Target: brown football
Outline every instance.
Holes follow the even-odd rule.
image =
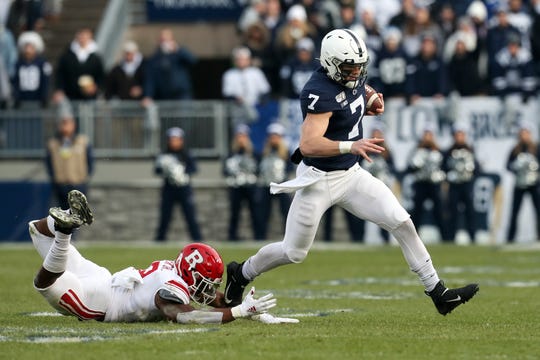
[[[372,87],[371,86],[366,84],[365,87],[366,93],[365,98],[366,96],[366,111],[370,111],[374,112],[378,109],[382,108],[383,107],[383,103],[379,96],[377,91]]]

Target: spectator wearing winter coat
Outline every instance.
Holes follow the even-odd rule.
[[[176,42],[173,32],[169,29],[161,29],[158,48],[149,60],[145,70],[144,95],[144,103],[148,103],[153,100],[162,100],[191,99],[193,95],[192,82],[190,73],[190,69],[197,61],[196,57],[186,48],[181,46]]]
[[[377,55],[374,64],[374,68],[371,72],[370,84],[379,92],[384,93],[385,98],[405,97],[406,91],[407,69],[408,58],[401,45],[401,31],[395,27],[388,27],[383,34],[383,46]]]
[[[498,52],[490,68],[492,69],[491,78],[492,94],[504,98],[510,95],[519,95],[525,103],[530,98],[534,96],[536,89],[536,81],[532,56],[529,50],[521,46],[519,37],[513,35],[509,38],[507,46]]]
[[[49,83],[52,70],[51,64],[43,57],[44,44],[40,35],[32,31],[21,33],[18,40],[18,46],[20,53],[20,57],[16,64],[15,72],[12,81],[13,96],[16,107],[35,106],[39,104],[43,107],[47,106],[48,98]]]
[[[450,90],[456,91],[460,96],[472,96],[481,94],[485,92],[484,82],[480,77],[478,63],[473,52],[467,49],[466,40],[458,37],[454,43],[455,50],[454,48],[453,54],[448,64],[449,82]]]
[[[96,98],[100,87],[104,79],[104,69],[102,60],[100,56],[97,52],[97,45],[93,38],[93,32],[88,28],[82,28],[76,33],[75,38],[70,44],[68,49],[61,55],[55,72],[56,90],[53,96],[53,101],[57,103],[67,98],[71,100],[88,100]]]
[[[124,44],[123,51],[123,59],[111,70],[107,76],[105,84],[105,95],[106,99],[137,100],[141,100],[143,95],[144,73],[145,62],[142,55],[139,51],[136,42],[129,41]]]
[[[239,47],[232,50],[232,56],[235,66],[225,71],[222,77],[222,94],[224,98],[231,100],[231,113],[233,126],[252,123],[257,121],[259,116],[256,107],[271,91],[270,85],[261,69],[251,65],[251,53],[249,49],[245,47]]]
[[[437,43],[435,38],[429,34],[423,36],[419,55],[412,59],[409,65],[407,81],[407,93],[410,97],[412,104],[422,97],[426,97],[441,98],[447,94],[447,75],[445,65],[441,57],[437,52]]]
[[[496,16],[491,19],[488,25],[487,40],[486,38],[487,43],[488,63],[492,63],[497,53],[501,50],[506,47],[507,41],[510,35],[514,34],[520,38],[521,35],[518,29],[509,23],[507,13],[504,7],[499,7],[496,11]]]

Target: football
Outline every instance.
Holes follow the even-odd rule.
[[[376,112],[376,110],[381,108],[383,107],[383,103],[377,92],[374,88],[369,85],[365,84],[366,98],[366,111]]]

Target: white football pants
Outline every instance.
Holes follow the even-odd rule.
[[[107,310],[111,296],[111,273],[106,269],[84,258],[74,246],[70,244],[65,272],[50,286],[44,289],[35,288],[48,301],[51,306],[64,315],[73,315],[82,320],[88,320],[93,319],[102,320]],[[44,259],[55,239],[40,233],[32,220],[29,224],[29,231],[34,245],[40,256]],[[54,234],[54,221],[49,215],[48,220],[49,230]]]
[[[296,191],[287,218],[285,233],[283,241],[270,244],[263,247],[253,256],[247,260],[243,268],[243,274],[247,279],[252,280],[262,273],[281,265],[292,263],[299,263],[304,260],[313,243],[321,217],[328,208],[334,205],[338,205],[361,219],[373,222],[393,234],[400,245],[405,258],[413,272],[417,273],[427,289],[431,290],[439,280],[431,262],[430,256],[418,235],[408,213],[401,205],[393,193],[384,183],[356,164],[348,170],[327,172],[318,181]],[[313,168],[308,169],[306,165],[302,163],[297,167],[297,174],[304,177],[307,171],[321,171]]]

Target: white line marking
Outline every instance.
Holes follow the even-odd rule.
[[[31,313],[27,313],[23,315],[34,317],[60,317],[65,316],[61,314],[56,312],[35,312]]]

